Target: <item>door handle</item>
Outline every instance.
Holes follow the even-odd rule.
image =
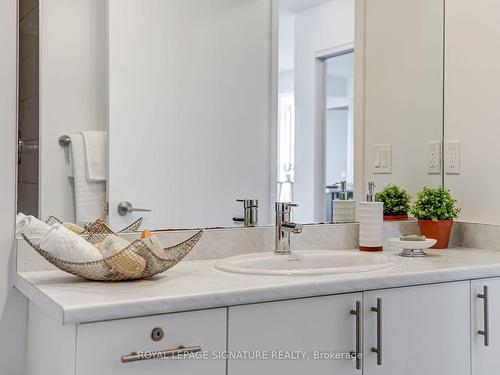
[[[483,336],[484,338],[484,346],[489,346],[489,299],[488,286],[484,285],[486,286],[483,286],[483,293],[479,293],[477,296],[478,298],[483,299],[483,322],[484,326],[483,330],[478,330],[478,334]]]
[[[376,313],[377,315],[377,325],[376,336],[377,346],[371,348],[371,352],[376,353],[377,355],[377,365],[382,365],[382,300],[381,298],[377,298],[377,306],[375,307],[371,307],[371,311]]]
[[[361,369],[361,359],[360,355],[361,353],[361,303],[360,301],[356,301],[356,306],[355,310],[351,310],[350,314],[356,316],[355,328],[355,332],[356,340],[355,347],[356,345],[355,352],[356,357],[355,361],[356,365],[356,369],[359,370]]]
[[[120,216],[125,216],[130,214],[133,212],[151,212],[151,209],[139,208],[134,208],[132,204],[133,203],[131,203],[127,201],[123,201],[118,204],[118,212]]]

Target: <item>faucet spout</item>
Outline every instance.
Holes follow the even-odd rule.
[[[244,207],[244,216],[236,216],[232,219],[234,223],[240,223],[247,227],[252,227],[257,226],[258,222],[258,199],[238,199],[237,201],[243,203]]]

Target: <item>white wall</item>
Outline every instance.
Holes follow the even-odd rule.
[[[109,192],[111,225],[118,227],[135,217],[117,217],[116,208],[120,201],[128,200],[138,207],[152,208],[153,212],[145,214],[145,226],[154,227],[230,225],[234,215],[242,212],[241,203],[236,203],[235,198],[256,198],[260,200],[260,222],[269,224],[271,220],[270,188],[271,166],[270,116],[272,98],[271,91],[271,0],[265,0],[178,0],[174,1],[154,0],[109,0],[109,163],[110,169]]]
[[[365,179],[375,181],[378,190],[388,183],[393,183],[403,186],[413,195],[425,185],[433,186],[440,185],[442,181],[441,175],[428,175],[427,170],[427,141],[442,141],[443,87],[443,0],[368,0],[366,7],[366,126]],[[392,174],[373,174],[374,158],[373,144],[392,144]]]
[[[318,65],[316,58],[316,52],[337,47],[354,42],[354,0],[334,0],[328,3],[305,10],[296,14],[295,23],[295,87],[296,121],[296,157],[294,192],[294,199],[300,206],[295,211],[295,218],[301,221],[310,222],[323,220],[324,207],[321,199],[315,199],[315,193],[324,189],[323,182],[322,126],[318,126],[321,122],[316,120],[316,103],[324,99],[318,96],[316,84]]]
[[[455,195],[462,210],[458,219],[464,221],[500,224],[500,196],[499,192],[500,180],[500,111],[499,98],[500,76],[500,51],[498,47],[500,38],[500,1],[478,0],[472,4],[465,0],[446,1],[445,114],[445,140],[459,140],[461,144],[460,175],[445,175],[445,186]]]
[[[16,117],[17,105],[16,84],[17,70],[16,65],[17,41],[17,0],[0,1],[0,44],[1,48],[0,59],[0,126],[2,133],[0,140],[0,192],[1,198],[0,203],[0,362],[0,373],[7,375],[24,375],[24,368],[26,345],[27,301],[12,285],[14,229],[16,176]]]
[[[63,148],[58,145],[59,135],[77,133],[84,130],[99,130],[107,128],[107,89],[106,0],[40,0],[40,215],[43,219],[50,215],[54,215],[64,220],[75,221],[74,195],[72,183],[67,174],[68,148]]]

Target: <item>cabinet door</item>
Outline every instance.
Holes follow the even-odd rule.
[[[228,375],[283,374],[292,375],[317,374],[340,374],[344,375],[361,374],[361,370],[356,370],[356,362],[351,359],[330,359],[336,353],[349,353],[356,349],[356,316],[351,314],[351,310],[356,308],[357,300],[361,305],[361,294],[343,295],[276,302],[234,307],[229,307],[228,322],[228,348],[231,354],[243,354],[267,356],[267,360],[243,359],[228,359]],[[319,354],[325,355],[329,358],[319,359],[314,357]],[[294,359],[284,357],[295,355]]]
[[[373,291],[364,293],[364,375],[370,375],[466,375],[470,374],[470,282],[461,282]],[[379,299],[380,311],[372,311],[377,305]],[[376,349],[379,353],[372,352],[372,348]]]
[[[471,311],[472,317],[471,321],[472,355],[472,375],[490,375],[500,368],[500,278],[495,279],[489,279],[472,281],[471,286]],[[478,331],[484,331],[487,337],[478,333]],[[484,298],[485,290],[487,286],[486,295],[486,299]]]
[[[167,374],[184,375],[202,374],[207,375],[226,375],[226,361],[211,353],[223,352],[226,347],[226,309],[212,309],[199,311],[90,323],[78,326],[77,341],[77,375],[163,375]],[[177,349],[181,346],[188,348],[199,347],[202,351],[188,355],[178,355],[174,357],[152,358],[151,354],[173,349]],[[144,360],[126,360],[123,356],[133,357],[133,354],[144,352]],[[155,328],[160,328],[164,335],[156,335],[152,333]]]

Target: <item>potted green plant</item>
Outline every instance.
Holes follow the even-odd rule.
[[[448,247],[451,230],[453,225],[453,221],[458,215],[460,210],[456,205],[457,202],[449,191],[439,187],[435,188],[424,187],[417,195],[415,203],[411,208],[411,213],[417,218],[421,233],[427,237],[432,238],[438,241],[432,248],[437,249],[443,249]]]
[[[408,213],[410,210],[410,195],[402,188],[392,184],[391,184],[384,187],[382,191],[378,192],[376,195],[376,201],[383,203],[384,220],[404,220],[408,218]]]

